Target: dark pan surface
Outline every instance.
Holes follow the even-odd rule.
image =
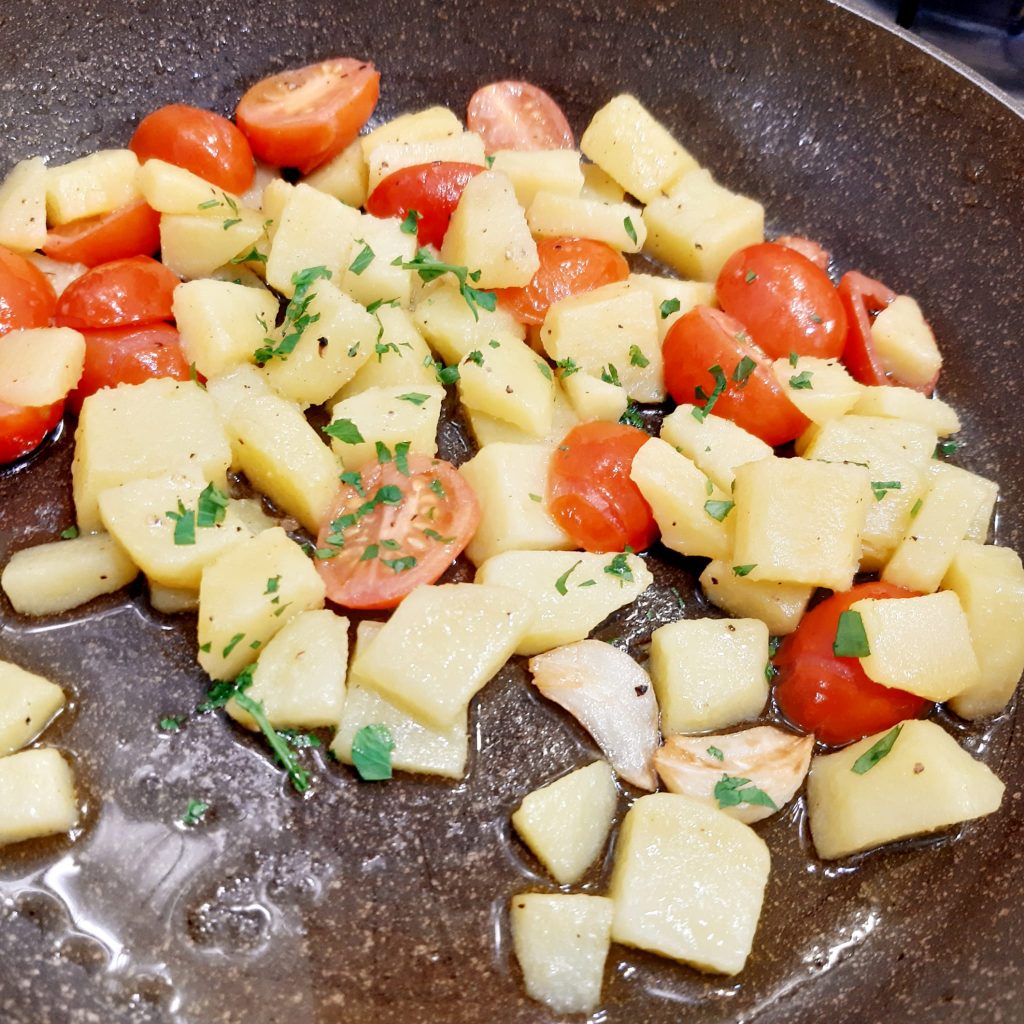
[[[464,785],[415,778],[369,787],[315,754],[316,783],[308,800],[291,793],[261,747],[215,716],[195,717],[174,737],[158,733],[160,715],[189,713],[206,688],[194,661],[193,627],[150,612],[135,589],[54,620],[30,623],[0,603],[0,655],[57,678],[76,698],[46,739],[72,750],[89,808],[82,837],[0,852],[0,1019],[4,1024],[160,1022],[541,1022],[551,1016],[521,995],[502,909],[513,892],[549,884],[509,831],[508,814],[528,790],[594,757],[595,750],[574,723],[530,694],[519,666],[505,671],[476,704],[470,773]],[[947,355],[942,389],[964,416],[966,445],[956,461],[1003,483],[997,539],[1018,549],[1024,539],[1019,325],[1024,195],[1024,124],[997,99],[907,42],[821,0],[483,3],[475,0],[289,4],[88,0],[71,5],[30,0],[0,8],[0,166],[38,152],[58,159],[126,141],[138,116],[163,103],[184,100],[229,113],[244,87],[270,72],[337,53],[370,57],[384,72],[380,117],[440,102],[459,110],[479,83],[520,76],[551,90],[580,132],[594,109],[620,90],[634,91],[727,184],[763,200],[773,227],[820,238],[839,258],[919,298]],[[1019,711],[984,732],[949,723],[1008,783],[1002,812],[946,839],[827,868],[811,857],[799,804],[762,829],[773,853],[773,870],[753,956],[741,979],[705,978],[683,967],[613,946],[600,1020],[638,1022],[960,1022],[1020,1021],[1024,987],[1022,738]],[[0,563],[15,549],[53,536],[71,522],[68,437],[50,447],[30,470],[0,479]],[[688,616],[701,613],[688,563],[662,561],[644,606],[602,629],[639,653],[652,628],[680,615],[671,586],[679,586]],[[213,805],[203,826],[186,833],[175,824],[193,796]],[[592,872],[587,888],[601,892],[604,869]]]

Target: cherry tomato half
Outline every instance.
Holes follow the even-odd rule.
[[[794,249],[775,243],[760,243],[733,253],[717,278],[716,293],[721,309],[745,325],[754,342],[772,359],[785,358],[791,353],[828,359],[840,357],[847,337],[847,317],[838,293],[825,272]]]
[[[61,262],[81,263],[91,267],[110,261],[141,255],[153,255],[160,247],[159,225],[161,216],[141,199],[106,214],[73,222],[50,229],[43,250],[46,255]]]
[[[839,284],[838,293],[846,309],[848,322],[848,334],[843,356],[843,361],[851,375],[863,385],[882,385],[892,383],[877,356],[871,334],[871,326],[878,313],[896,299],[895,293],[881,282],[855,271],[844,275]]]
[[[799,236],[780,236],[774,240],[775,244],[787,247],[799,253],[822,270],[827,272],[830,260],[830,253],[814,240]]]
[[[168,323],[151,324],[82,331],[86,344],[83,372],[76,388],[68,397],[69,408],[77,414],[85,398],[104,387],[114,387],[122,383],[137,384],[152,378],[165,377],[188,381],[190,375],[189,365],[184,356],[177,330]]]
[[[643,430],[616,423],[596,421],[575,426],[566,436],[554,454],[549,471],[547,493],[549,511],[574,542],[590,552],[622,551],[628,546],[637,551],[647,548],[658,538],[659,531],[650,507],[630,477],[633,457],[649,437]]]
[[[371,63],[350,58],[334,58],[320,63],[276,74],[257,83],[244,94],[236,109],[236,120],[256,156],[270,164],[298,168],[304,175],[336,155],[352,142],[375,108],[379,93],[379,74]]]
[[[50,406],[34,407],[22,407],[0,402],[0,464],[8,463],[29,453],[38,447],[45,437],[58,423],[63,413],[64,403],[62,399]]]
[[[344,482],[319,533],[318,546],[321,552],[335,550],[336,556],[315,560],[331,601],[350,608],[381,609],[394,607],[417,586],[433,583],[446,570],[472,537],[480,520],[479,504],[471,488],[450,463],[422,455],[410,455],[402,468],[394,461],[369,463],[361,470],[359,483]]]
[[[366,211],[380,218],[394,217],[405,218],[411,209],[418,213],[417,238],[421,245],[432,244],[440,248],[452,215],[467,184],[472,178],[483,171],[483,167],[466,163],[437,161],[399,169],[381,180],[366,201]]]
[[[569,296],[583,293],[610,283],[627,280],[630,267],[623,256],[605,244],[588,239],[566,238],[543,238],[536,241],[540,265],[531,282],[524,287],[500,289],[496,291],[499,303],[520,322],[533,325],[541,325],[551,304]]]
[[[12,330],[37,328],[49,325],[53,317],[56,305],[56,294],[50,281],[38,268],[22,256],[4,247],[0,247],[0,336]]]
[[[174,289],[180,282],[177,276],[161,263],[146,256],[138,256],[110,262],[91,269],[69,284],[58,300],[55,319],[58,325],[79,329],[116,327],[172,319],[172,300]]]
[[[795,632],[784,640],[773,662],[779,674],[775,684],[775,700],[788,720],[806,732],[813,732],[818,741],[832,745],[845,744],[891,727],[903,720],[921,716],[930,706],[930,702],[910,693],[870,681],[856,657],[836,657],[832,649],[840,616],[857,600],[898,598],[917,596],[914,592],[882,582],[858,584],[848,591],[832,595],[806,614]]]
[[[467,129],[482,136],[488,155],[502,150],[542,150],[575,148],[574,136],[565,115],[555,100],[543,90],[529,83],[520,81],[499,81],[485,86],[476,91],[469,101],[467,113]]]
[[[231,121],[211,111],[184,104],[172,104],[160,108],[143,118],[136,129],[129,144],[141,162],[154,158],[182,167],[223,189],[238,193],[246,191],[252,183],[255,171],[252,152],[246,137]]]
[[[805,430],[809,422],[784,393],[775,376],[771,362],[751,340],[740,322],[711,307],[699,306],[684,315],[670,328],[663,345],[666,388],[676,402],[706,404],[696,394],[697,387],[707,396],[712,395],[717,383],[711,368],[718,366],[727,384],[712,406],[712,413],[732,420],[774,447],[792,440]],[[743,368],[751,371],[744,377]]]

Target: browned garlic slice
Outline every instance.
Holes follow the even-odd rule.
[[[779,810],[795,795],[807,773],[814,744],[814,736],[797,736],[771,726],[759,726],[727,734],[691,736],[674,735],[655,753],[655,766],[668,791],[684,794],[716,807],[721,806],[714,790],[724,777],[744,780],[770,797]],[[774,811],[770,806],[742,801],[737,804],[722,806],[725,813],[748,824],[770,816]],[[741,794],[744,787],[736,786]]]
[[[564,708],[577,719],[596,741],[617,774],[626,781],[642,789],[653,790],[658,786],[652,760],[659,743],[658,707],[650,677],[628,654],[604,642],[587,639],[530,658],[529,665],[534,683],[542,694]]]

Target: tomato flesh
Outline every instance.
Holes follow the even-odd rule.
[[[440,249],[452,215],[467,184],[472,178],[483,171],[483,167],[467,163],[437,161],[399,169],[380,181],[367,200],[366,211],[379,218],[396,217],[405,218],[411,209],[417,212],[417,238],[421,245],[432,244]]]
[[[77,414],[85,398],[104,387],[115,387],[120,384],[137,384],[153,378],[166,377],[184,381],[190,379],[190,370],[181,347],[178,332],[171,324],[152,323],[146,325],[82,330],[86,345],[83,373],[76,388],[68,397],[69,408]]]
[[[376,461],[364,466],[357,482],[345,480],[319,532],[316,565],[326,586],[327,598],[345,607],[361,609],[391,609],[418,586],[436,582],[473,536],[480,519],[479,503],[469,485],[450,463],[423,455],[409,455],[405,467],[393,459],[383,463]],[[333,556],[321,557],[325,552],[337,552]]]
[[[843,361],[851,375],[862,384],[876,386],[892,383],[877,356],[871,334],[871,326],[878,313],[896,299],[895,293],[881,282],[853,270],[844,275],[839,284],[838,292],[847,312],[848,322],[848,334],[843,356]]]
[[[43,250],[46,255],[61,262],[81,263],[91,267],[110,261],[141,255],[150,256],[160,248],[160,215],[141,199],[106,214],[73,222],[50,229]]]
[[[470,99],[467,112],[467,129],[481,135],[488,155],[503,150],[542,150],[575,148],[575,140],[567,119],[557,102],[545,91],[530,83],[519,81],[499,81],[480,88]]]
[[[146,256],[137,256],[100,265],[91,269],[69,284],[58,300],[55,317],[57,325],[79,329],[115,327],[172,319],[172,300],[174,289],[180,282],[177,276],[161,263]]]
[[[643,431],[623,424],[594,421],[576,426],[568,433],[552,457],[548,480],[547,499],[550,513],[576,544],[590,552],[624,551],[627,546],[638,552],[650,546],[659,537],[659,530],[650,507],[630,476],[633,457],[650,436]]]
[[[827,272],[831,257],[830,253],[816,241],[800,236],[780,236],[774,240],[776,244],[792,249],[809,260],[822,270]]]
[[[856,657],[837,657],[832,650],[840,615],[858,600],[902,598],[917,596],[914,592],[885,582],[857,584],[848,591],[832,595],[806,614],[795,632],[784,640],[773,662],[779,673],[775,683],[775,699],[784,716],[803,731],[814,734],[819,742],[831,745],[846,744],[891,727],[903,720],[922,716],[931,706],[930,702],[913,694],[881,685],[869,679]]]
[[[581,294],[610,283],[626,280],[629,275],[629,265],[622,255],[603,243],[587,239],[569,238],[543,238],[536,241],[540,265],[531,282],[524,287],[496,289],[499,304],[523,324],[541,325],[551,304],[572,295]]]
[[[0,464],[11,462],[35,450],[60,420],[64,410],[64,402],[61,400],[49,406],[35,407],[22,407],[0,402]]]
[[[143,118],[136,129],[129,144],[141,162],[154,158],[182,167],[220,188],[237,193],[246,191],[253,182],[255,168],[251,148],[243,133],[230,121],[214,112],[184,104],[172,104],[160,108]]]
[[[56,294],[50,281],[36,266],[19,254],[0,246],[0,336],[16,329],[28,329],[44,327],[51,323],[56,305]]]
[[[320,63],[276,74],[257,83],[244,94],[236,109],[236,121],[257,157],[276,166],[296,167],[304,174],[337,155],[352,142],[375,108],[379,94],[379,74],[371,63],[350,58],[334,58]]]
[[[715,414],[732,420],[770,445],[775,446],[791,441],[805,430],[809,422],[787,397],[776,379],[771,362],[761,350],[750,341],[743,324],[722,312],[705,306],[698,306],[678,319],[666,335],[663,346],[666,388],[676,402],[706,404],[697,394],[698,387],[709,397],[717,384],[710,368],[719,366],[726,377],[726,388],[716,399],[711,410]],[[745,357],[755,365],[744,381],[738,382],[733,378]]]
[[[825,271],[794,249],[775,243],[762,243],[734,252],[722,269],[716,282],[716,295],[723,311],[742,322],[756,344],[772,359],[785,358],[791,353],[828,359],[841,356],[847,335],[847,320],[842,301]]]

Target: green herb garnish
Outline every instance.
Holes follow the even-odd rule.
[[[619,580],[620,585],[626,582],[634,583],[634,576],[629,564],[627,554],[624,552],[615,555],[610,563],[602,568],[604,572],[615,577]]]
[[[756,563],[748,564],[733,566],[732,569],[733,573],[738,577],[745,577],[756,568]]]
[[[627,235],[634,244],[636,244],[638,240],[637,232],[630,216],[624,217],[623,225]]]
[[[403,400],[415,405],[416,406],[421,406],[427,401],[429,397],[427,394],[419,393],[409,393],[398,396],[399,400]]]
[[[395,746],[390,730],[384,724],[372,724],[363,727],[357,731],[353,740],[351,754],[353,765],[361,778],[365,781],[379,781],[392,778],[392,760],[391,756]]]
[[[666,319],[671,315],[680,310],[681,304],[679,298],[671,298],[663,301],[660,305],[660,314],[662,319]]]
[[[409,209],[401,223],[400,230],[404,233],[412,235],[416,234],[418,229],[418,223],[421,218],[420,213],[414,209]]]
[[[870,655],[870,649],[861,614],[853,609],[841,613],[838,622],[833,647],[833,654],[838,657],[855,657],[862,658]]]
[[[761,789],[751,784],[749,779],[738,777],[733,777],[725,774],[714,788],[714,794],[720,809],[743,804],[766,806],[773,810],[778,810],[777,806],[770,796]]]
[[[181,823],[187,827],[192,827],[200,823],[209,808],[207,803],[194,799],[190,799],[187,804],[186,810],[181,819]]]
[[[805,370],[800,373],[790,377],[789,382],[790,387],[797,390],[812,389],[813,385],[811,379],[814,373]]]
[[[336,420],[322,428],[323,433],[332,438],[351,445],[364,443],[365,439],[353,421],[344,418]]]
[[[637,344],[632,344],[629,349],[629,354],[630,364],[637,367],[644,368],[648,366],[650,361],[642,352]]]
[[[881,760],[890,753],[902,729],[902,725],[895,726],[864,753],[857,758],[851,768],[853,772],[859,775],[865,774]]]
[[[357,276],[361,275],[365,270],[374,260],[375,254],[369,244],[362,239],[356,239],[355,241],[362,244],[362,248],[350,265],[348,270]]]
[[[492,312],[496,309],[497,299],[495,293],[474,288],[468,283],[480,281],[481,271],[470,272],[467,267],[445,263],[435,258],[428,248],[420,247],[413,260],[406,261],[399,257],[392,261],[392,265],[417,272],[423,282],[427,283],[447,273],[454,275],[458,282],[460,292],[470,309],[475,320],[479,320],[479,307]]]
[[[565,572],[555,581],[555,589],[560,595],[565,596],[567,592],[567,582],[569,577],[578,566],[582,564],[582,560],[578,560]]]
[[[722,522],[734,507],[735,503],[730,500],[707,500],[704,505],[704,509],[710,517],[720,522]]]

